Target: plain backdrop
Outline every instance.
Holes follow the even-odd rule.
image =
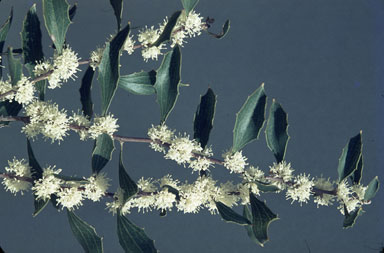
[[[218,33],[226,19],[231,19],[231,29],[225,38],[218,40],[206,34],[189,40],[182,49],[182,82],[191,86],[180,88],[180,96],[167,121],[170,128],[193,135],[193,116],[201,97],[210,86],[218,97],[214,126],[209,141],[217,158],[232,145],[232,133],[236,114],[248,96],[264,82],[269,106],[274,97],[289,115],[289,142],[286,157],[297,173],[309,173],[313,176],[322,176],[336,180],[338,158],[349,139],[363,130],[364,171],[362,183],[366,185],[376,175],[383,180],[384,140],[383,124],[384,112],[384,2],[380,0],[247,0],[238,1],[201,0],[196,9],[202,16],[216,19],[210,31]],[[380,190],[371,204],[364,207],[365,212],[352,229],[342,229],[343,218],[336,206],[317,208],[313,201],[302,206],[285,199],[285,194],[264,194],[260,196],[280,219],[272,223],[269,230],[270,241],[262,248],[251,241],[243,227],[223,222],[218,215],[212,216],[206,209],[196,214],[184,214],[173,210],[165,217],[160,217],[157,211],[142,214],[134,210],[127,218],[143,228],[161,252],[221,252],[225,253],[240,252],[378,252],[384,243],[383,228],[384,193]],[[0,245],[7,253],[24,252],[83,252],[71,231],[64,211],[58,212],[50,204],[36,217],[32,219],[33,201],[31,193],[15,196],[0,188]],[[83,0],[78,2],[77,13],[67,35],[67,41],[82,59],[88,59],[90,51],[103,44],[117,28],[113,11],[108,0]],[[39,139],[32,143],[36,157],[42,166],[55,165],[66,175],[90,176],[92,141],[81,142],[76,133],[72,132],[60,145]],[[155,96],[136,96],[119,88],[109,110],[119,119],[119,134],[126,136],[145,137],[148,128],[160,120],[159,106],[155,103]],[[169,173],[180,180],[194,180],[197,175],[172,161],[163,159],[160,153],[154,152],[146,144],[126,143],[124,147],[124,163],[132,178],[136,180],[142,177],[159,178]],[[165,17],[182,8],[180,0],[124,0],[123,25],[130,21],[136,32],[144,26],[158,25]],[[116,233],[116,217],[105,210],[105,199],[98,203],[88,201],[75,213],[96,228],[98,234],[104,237],[104,252],[122,252]],[[17,122],[0,129],[0,171],[4,171],[7,161],[14,157],[27,159],[26,138],[20,131],[23,124]],[[0,23],[4,22],[14,6],[14,18],[5,46],[20,47],[20,34],[23,17],[35,1],[19,0],[1,0],[0,5]],[[60,89],[48,90],[46,97],[70,112],[81,108],[78,89],[86,67],[81,65],[77,80],[68,82]],[[267,147],[263,131],[259,140],[246,146],[243,151],[249,163],[266,171],[275,159]],[[139,50],[131,56],[123,53],[121,75],[158,68],[162,60],[143,62]],[[118,148],[117,142],[113,157],[104,170],[113,181],[110,191],[117,189]],[[238,177],[220,165],[211,170],[214,178],[221,182],[229,180],[239,181]],[[46,58],[53,54],[41,14],[41,1],[36,1],[43,34],[43,47]],[[94,82],[92,92],[96,113],[100,113],[100,94],[98,82]]]

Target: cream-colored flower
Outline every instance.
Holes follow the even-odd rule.
[[[242,155],[242,151],[238,151],[233,154],[231,153],[233,152],[228,151],[223,155],[224,159],[224,167],[225,167],[230,170],[231,174],[232,172],[236,173],[240,173],[244,172],[244,169],[247,164],[248,166],[248,163],[246,163],[247,158],[246,157]]]
[[[31,167],[29,165],[24,159],[18,160],[14,157],[12,161],[8,161],[8,165],[9,166],[5,167],[5,171],[11,176],[8,178],[3,178],[2,184],[4,185],[6,191],[9,191],[15,195],[18,191],[19,192],[23,195],[23,191],[27,191],[30,188],[31,184],[30,182],[26,180],[21,178],[25,177],[26,178],[31,178],[31,173],[30,169]]]
[[[109,183],[110,179],[106,178],[105,173],[99,173],[99,174],[91,176],[92,177],[88,178],[89,183],[85,185],[84,196],[86,198],[90,199],[95,202],[100,200],[104,195],[108,188],[110,184]]]
[[[109,114],[103,117],[95,117],[93,123],[89,128],[88,132],[90,136],[90,138],[95,139],[101,134],[105,133],[111,136],[116,132],[119,125],[117,125],[117,119],[113,118],[113,114]]]

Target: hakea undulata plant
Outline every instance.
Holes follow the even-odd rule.
[[[223,38],[229,29],[229,20],[224,24],[222,34],[215,34],[208,31],[212,19],[205,19],[193,10],[197,0],[182,0],[184,10],[176,12],[157,26],[144,26],[136,35],[130,34],[130,24],[122,28],[118,15],[118,33],[110,37],[104,45],[91,52],[88,60],[80,61],[80,57],[65,42],[65,34],[78,6],[70,8],[65,0],[42,0],[43,14],[46,28],[54,44],[55,51],[52,59],[44,59],[41,49],[41,34],[35,5],[30,9],[24,22],[22,31],[23,45],[20,50],[9,49],[5,54],[9,64],[9,80],[0,80],[0,122],[4,125],[18,120],[24,124],[21,131],[27,136],[28,160],[13,158],[0,176],[6,190],[16,195],[31,191],[35,200],[35,217],[52,200],[56,206],[67,210],[69,222],[76,237],[86,252],[102,252],[102,240],[91,227],[73,212],[82,206],[84,200],[100,201],[107,198],[106,208],[113,214],[118,216],[118,235],[120,243],[126,252],[157,252],[153,241],[139,228],[127,219],[126,215],[135,210],[144,212],[157,209],[162,215],[168,211],[175,210],[185,213],[196,213],[206,208],[212,215],[219,214],[224,220],[244,226],[251,238],[262,246],[268,239],[267,231],[269,224],[278,218],[259,198],[263,192],[284,193],[287,200],[301,204],[312,200],[319,206],[335,205],[345,217],[344,227],[351,227],[362,211],[363,206],[369,204],[377,191],[379,183],[377,176],[367,185],[361,184],[362,170],[362,132],[351,138],[343,150],[339,161],[338,178],[334,180],[304,174],[295,174],[291,164],[284,160],[289,138],[287,116],[280,104],[273,100],[265,128],[266,142],[277,160],[267,170],[249,164],[241,151],[245,145],[258,138],[265,121],[266,96],[263,84],[250,95],[236,116],[233,139],[233,146],[222,155],[222,160],[213,157],[212,148],[207,146],[215,111],[216,97],[211,89],[203,96],[195,114],[193,138],[186,134],[177,134],[166,125],[166,120],[176,101],[180,83],[181,47],[186,43],[186,39],[197,36],[205,32],[217,38]],[[30,140],[34,140],[40,136],[52,142],[64,140],[71,130],[79,134],[80,140],[95,140],[92,156],[92,172],[89,177],[74,177],[65,175],[53,165],[42,168],[35,157]],[[115,91],[117,87],[142,95],[156,94],[161,114],[161,123],[151,127],[146,138],[129,137],[117,135],[118,127],[117,120],[108,110]],[[147,142],[150,148],[196,174],[197,178],[192,182],[181,182],[168,174],[158,179],[141,177],[136,183],[126,172],[122,160],[124,142]],[[82,65],[88,65],[80,90],[82,106],[82,112],[69,114],[54,102],[44,100],[45,90],[59,88],[70,79],[76,79]],[[162,63],[157,71],[135,73],[128,75],[119,75],[119,58],[125,50],[129,56],[136,50],[140,50],[144,61],[155,60],[164,54]],[[114,193],[108,190],[111,181],[102,170],[111,157],[115,141],[121,143],[119,169],[119,187]],[[94,117],[90,97],[90,88],[94,72],[98,72],[102,98],[102,114]],[[239,184],[232,181],[220,183],[215,180],[211,171],[215,166],[222,166],[241,179]],[[23,64],[13,55],[21,52],[24,58],[24,66],[30,71],[30,77],[24,76],[21,71]],[[6,38],[12,19],[12,14],[0,30],[0,38]],[[236,212],[231,207],[244,205],[243,215]],[[117,5],[112,5],[117,13],[122,13]],[[24,115],[18,117],[20,110]],[[168,46],[170,51],[164,53]]]

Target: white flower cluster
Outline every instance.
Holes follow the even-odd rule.
[[[22,196],[23,195],[23,191],[27,191],[31,185],[31,183],[26,180],[20,179],[23,178],[30,178],[31,176],[30,166],[28,164],[24,159],[18,160],[15,158],[13,158],[13,161],[8,161],[8,165],[9,166],[5,167],[5,171],[10,174],[10,176],[3,179],[2,183],[7,191],[9,191],[14,194],[16,195],[17,192],[20,192]]]
[[[200,152],[203,150],[202,149],[199,143],[198,143],[194,140],[190,140],[188,135],[186,135],[182,136],[174,137],[167,153],[165,156],[166,159],[170,159],[175,161],[179,164],[183,164],[185,167],[185,163],[189,163],[190,162],[192,157],[193,157],[193,152]]]
[[[53,89],[58,87],[60,88],[63,82],[67,82],[69,78],[74,79],[76,72],[80,70],[78,69],[79,63],[79,59],[76,54],[71,48],[68,47],[63,49],[60,55],[55,52],[52,62],[48,60],[37,64],[34,69],[34,75],[38,76],[46,74],[51,71],[53,72],[48,76],[48,81],[49,83],[48,88]]]
[[[294,201],[298,201],[301,206],[303,202],[307,203],[310,197],[312,188],[314,184],[313,179],[309,179],[309,174],[307,177],[305,174],[301,174],[294,178],[294,183],[293,185],[288,187],[286,194],[286,198],[288,199],[292,199],[292,204]]]
[[[338,208],[343,215],[345,214],[344,209],[344,205],[346,208],[348,213],[349,213],[359,208],[363,203],[364,195],[367,188],[359,184],[349,187],[346,179],[345,179],[339,183],[337,187],[337,197],[340,203],[339,207]]]
[[[87,179],[83,178],[85,182],[69,181],[65,181],[56,176],[61,172],[61,169],[55,170],[49,166],[48,168],[44,169],[42,177],[34,182],[34,186],[32,188],[37,199],[48,200],[50,199],[52,194],[57,194],[57,201],[63,208],[67,208],[70,210],[77,208],[82,205],[82,201],[85,199],[89,199],[95,202],[100,200],[104,195],[108,188],[110,179],[109,180],[103,172],[96,175],[93,175]]]
[[[205,27],[203,22],[203,18],[199,14],[192,10],[187,16],[185,12],[181,13],[176,24],[173,29],[171,35],[171,47],[173,47],[177,44],[181,46],[185,43],[185,39],[189,37],[194,37],[201,34],[201,32]],[[154,26],[149,27],[145,26],[145,28],[140,30],[137,36],[137,40],[141,43],[142,51],[142,56],[145,61],[152,60],[157,60],[159,55],[164,54],[160,51],[165,49],[166,45],[163,43],[155,47],[154,44],[158,39],[164,30],[165,27],[168,22],[168,17],[166,17],[163,22],[164,23],[159,24],[159,28],[155,28]],[[132,36],[128,36],[123,46],[123,50],[127,51],[129,55],[132,54],[134,50],[135,46],[134,47],[135,42]]]
[[[120,208],[123,214],[129,213],[132,208],[136,207],[140,211],[148,211],[153,209],[160,210],[171,210],[174,205],[178,211],[186,213],[196,213],[202,208],[207,208],[213,214],[217,213],[215,201],[219,201],[231,207],[241,198],[236,193],[241,185],[234,185],[231,181],[216,187],[216,181],[211,178],[206,176],[200,177],[192,184],[185,183],[180,185],[178,180],[174,180],[170,175],[167,175],[157,181],[150,178],[145,179],[141,178],[138,182],[139,194],[131,198],[125,203],[123,203],[123,190],[119,188],[114,196],[115,201],[107,203],[107,207],[114,215]],[[178,193],[173,192],[175,189]],[[249,196],[249,192],[246,194]]]
[[[230,173],[234,172],[235,173],[240,173],[244,172],[244,169],[247,164],[248,166],[248,163],[246,163],[247,158],[246,157],[242,155],[242,151],[238,151],[234,153],[233,154],[230,150],[222,155],[224,158],[224,162],[223,166],[230,170]]]
[[[197,171],[202,171],[209,170],[209,168],[213,163],[207,158],[213,155],[211,148],[206,148],[203,150],[199,143],[195,140],[190,140],[188,135],[184,134],[184,135],[175,136],[174,131],[171,130],[164,124],[156,126],[152,126],[148,131],[148,135],[152,141],[149,146],[156,151],[164,153],[166,159],[170,159],[175,161],[179,164],[183,164],[184,168],[186,163],[189,163],[189,167],[193,169],[192,172]],[[165,150],[164,144],[167,144],[169,147],[168,151]],[[194,153],[198,154],[200,155],[194,155]]]
[[[30,123],[22,127],[22,131],[26,134],[28,138],[34,139],[39,133],[43,134],[45,138],[49,138],[52,139],[52,143],[56,140],[60,141],[64,139],[62,138],[67,135],[67,131],[69,130],[69,120],[64,109],[60,110],[58,109],[58,105],[54,103],[36,100],[33,101],[33,102],[24,108],[27,116],[29,116]]]
[[[34,182],[34,186],[32,188],[36,197],[36,199],[46,200],[50,199],[51,195],[56,193],[59,192],[61,185],[64,184],[64,181],[54,176],[59,174],[62,170],[60,169],[54,170],[55,166],[51,167],[49,166],[43,170],[43,173],[42,178],[39,179]]]
[[[108,114],[108,115],[100,117],[95,117],[94,120],[93,124],[89,127],[88,132],[90,138],[95,139],[101,134],[105,133],[111,136],[116,132],[119,125],[117,125],[117,120],[115,117],[114,119],[112,114]]]
[[[97,48],[96,50],[91,52],[90,57],[90,65],[94,71],[95,71],[98,65],[100,64],[104,50],[104,48]]]
[[[70,118],[71,123],[79,127],[78,129],[76,128],[71,128],[79,134],[80,138],[80,140],[86,140],[88,136],[88,128],[89,128],[91,124],[90,120],[82,114],[78,113],[73,113],[73,117],[72,115]]]
[[[20,80],[19,80],[15,86],[12,86],[12,85],[8,79],[8,81],[4,81],[0,80],[0,94],[3,94],[9,92],[9,94],[1,98],[0,101],[7,100],[11,102],[14,100],[18,103],[27,105],[28,104],[34,99],[34,96],[35,88],[33,84],[28,78],[23,75],[22,75]]]
[[[284,190],[285,189],[288,182],[292,179],[293,175],[292,176],[293,170],[290,163],[287,164],[286,161],[281,161],[283,162],[277,163],[279,164],[273,163],[273,166],[270,166],[270,173],[273,177],[279,179],[275,181],[273,181],[273,184],[280,188],[282,190]]]

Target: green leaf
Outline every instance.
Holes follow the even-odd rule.
[[[161,33],[159,37],[151,46],[155,46],[157,47],[166,42],[170,40],[171,38],[173,28],[174,28],[181,13],[181,11],[177,11],[171,16],[168,22],[164,28],[162,33]]]
[[[15,59],[12,52],[14,50],[10,47],[7,52],[8,56],[8,71],[11,79],[11,83],[14,87],[21,78],[22,72],[22,65],[19,59]],[[7,101],[0,102],[0,115],[5,116],[17,116],[21,109],[22,109],[22,105],[15,101],[11,102]],[[7,125],[10,123],[9,122],[5,122],[1,124]]]
[[[252,225],[246,225],[245,228],[250,239],[257,244],[261,244],[260,243],[257,239],[254,232],[253,231]],[[243,214],[243,216],[247,218],[248,220],[252,220],[252,215],[247,205],[244,205]]]
[[[38,16],[36,12],[36,4],[33,4],[29,10],[23,22],[23,28],[21,33],[22,47],[22,52],[24,60],[25,67],[27,68],[30,75],[33,79],[35,76],[33,70],[37,62],[44,60],[44,56],[42,48],[42,40],[41,42],[42,34],[40,28],[40,22]],[[46,80],[42,80],[34,84],[39,94],[40,100],[44,100],[46,88]]]
[[[15,59],[12,52],[13,51],[12,47],[9,47],[8,50],[7,55],[8,53],[8,68],[11,79],[11,83],[13,87],[14,86],[18,84],[16,83],[21,79],[22,73],[22,64],[19,59]]]
[[[30,171],[31,169],[32,178],[34,181],[39,179],[42,178],[43,171],[41,167],[35,157],[33,151],[30,141],[27,138],[27,149],[29,160],[29,166],[31,167]]]
[[[365,201],[370,201],[376,194],[379,188],[380,183],[379,182],[377,175],[376,177],[372,179],[370,183],[369,182],[368,187],[365,193],[364,198]]]
[[[17,116],[20,111],[22,107],[23,106],[15,101],[11,102],[10,102],[8,100],[0,102],[0,116]],[[0,122],[0,126],[8,125],[11,122],[6,121],[4,122]]]
[[[284,160],[285,155],[288,142],[290,137],[288,134],[288,117],[286,113],[282,108],[280,104],[273,99],[272,105],[271,105],[268,119],[265,132],[266,140],[268,148],[272,151],[276,159],[277,163],[279,163]]]
[[[102,99],[101,103],[102,107],[102,115],[106,115],[110,105],[113,97],[116,91],[119,80],[120,74],[120,57],[121,49],[128,35],[130,30],[129,23],[125,28],[118,32],[111,42],[107,42],[105,47],[101,61],[98,67],[99,71],[98,78],[101,88],[101,95]]]
[[[276,214],[275,214],[266,206],[265,202],[260,201],[255,197],[253,193],[250,193],[250,199],[252,215],[252,228],[255,236],[261,246],[265,246],[263,244],[269,240],[268,235],[268,228],[271,222],[278,219]]]
[[[22,43],[22,52],[24,59],[24,63],[27,65],[32,65],[33,67],[36,65],[36,61],[40,61],[44,59],[44,55],[43,54],[41,38],[42,36],[40,28],[40,22],[36,12],[36,4],[33,4],[29,10],[24,20],[23,24],[23,28],[21,33]],[[30,74],[34,73],[30,70]]]
[[[43,0],[43,15],[46,27],[49,35],[52,41],[53,42],[58,53],[61,54],[63,46],[65,41],[65,37],[69,26],[71,22],[69,16],[69,5],[66,0]]]
[[[356,222],[357,218],[363,214],[364,212],[361,206],[359,209],[358,209],[349,213],[348,212],[345,206],[344,204],[344,207],[345,217],[343,223],[343,228],[348,228],[353,227],[353,226]]]
[[[351,174],[350,178],[352,182],[352,184],[360,184],[361,178],[362,178],[363,166],[364,165],[363,160],[363,156],[361,153],[361,156],[357,165],[357,169]]]
[[[77,10],[77,3],[75,3],[69,10],[68,14],[71,22],[72,21],[73,21],[75,15]]]
[[[256,184],[258,189],[263,192],[277,192],[281,190],[276,186],[272,184],[265,183],[260,181],[255,181]]]
[[[211,129],[213,128],[213,124],[215,112],[216,104],[216,96],[210,87],[204,96],[201,96],[200,103],[198,106],[194,116],[194,138],[200,143],[202,148],[204,149],[208,142]]]
[[[102,237],[98,236],[94,227],[90,225],[84,221],[73,212],[68,210],[67,209],[67,214],[69,223],[72,231],[74,235],[78,241],[81,245],[85,252],[90,253],[101,253],[103,252],[103,248]]]
[[[236,119],[235,126],[233,132],[233,143],[232,152],[234,153],[242,149],[245,145],[254,140],[258,139],[260,131],[264,124],[265,118],[266,100],[266,96],[264,92],[264,83],[259,88],[254,91],[247,99],[240,110],[236,115]]]
[[[79,88],[80,96],[80,102],[81,100],[83,114],[89,119],[91,119],[93,114],[93,104],[92,100],[91,93],[92,82],[94,74],[94,70],[89,66],[84,74],[84,75],[81,82],[81,87]]]
[[[124,216],[118,212],[117,219],[117,232],[120,244],[126,253],[158,253],[154,245],[154,241],[152,240],[145,234],[144,229],[140,228],[131,222]]]
[[[121,148],[119,160],[119,180],[120,188],[124,190],[124,203],[128,200],[138,192],[138,188],[137,184],[133,181],[127,173],[124,167],[122,158],[123,144],[122,142],[121,144]]]
[[[216,204],[216,206],[221,216],[224,220],[228,222],[232,222],[236,224],[243,225],[249,225],[252,223],[247,218],[239,214],[232,210],[232,209],[221,202],[215,202]]]
[[[87,179],[82,178],[73,176],[69,176],[57,174],[53,174],[53,176],[64,181],[69,182],[75,182],[81,184],[85,184],[89,182]]]
[[[34,211],[32,215],[34,217],[35,217],[46,207],[49,202],[49,199],[44,200],[40,199],[36,199],[36,197],[34,194]]]
[[[183,8],[184,8],[187,15],[189,14],[189,12],[193,10],[199,1],[200,0],[181,0],[182,2]]]
[[[35,181],[41,178],[42,178],[43,171],[41,167],[35,157],[33,151],[30,141],[27,138],[27,149],[29,160],[29,164],[33,181]],[[34,208],[33,217],[36,217],[47,205],[49,203],[49,199],[44,200],[40,199],[37,199],[35,194],[33,194],[34,200]]]
[[[105,133],[98,136],[95,142],[95,146],[92,155],[92,172],[97,174],[98,173],[99,173],[112,158],[112,153],[115,148],[114,147],[114,142],[112,138],[107,134],[106,135]]]
[[[354,137],[349,140],[348,144],[344,147],[340,158],[339,159],[338,171],[339,181],[340,182],[353,173],[358,167],[358,163],[360,159],[362,152],[362,131],[360,131],[360,133]]]
[[[118,86],[131,93],[137,95],[151,95],[155,93],[155,90],[154,85],[156,81],[156,71],[152,70],[148,72],[143,71],[134,73],[128,75],[120,76]]]
[[[118,29],[118,31],[120,30],[121,26],[122,13],[123,7],[123,0],[110,0],[110,3],[114,11],[114,13],[116,17]]]
[[[4,52],[3,51],[3,49],[7,35],[12,22],[13,16],[13,8],[12,6],[10,14],[8,18],[3,24],[0,28],[0,53]],[[2,77],[2,57],[0,60],[0,80]]]
[[[225,36],[228,32],[230,28],[230,20],[226,20],[226,22],[224,24],[222,28],[222,32],[220,34],[216,34],[211,32],[208,32],[210,35],[218,39],[221,39],[225,37]]]
[[[173,50],[165,54],[161,65],[157,71],[156,81],[154,87],[156,91],[157,97],[157,103],[160,105],[161,123],[165,122],[170,112],[174,108],[179,92],[179,88],[181,68],[181,53],[180,48],[177,44],[173,49]]]

